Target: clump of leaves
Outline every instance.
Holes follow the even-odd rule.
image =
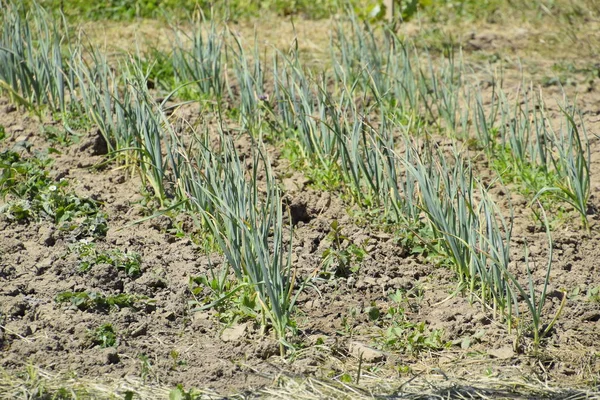
[[[10,150],[0,151],[0,196],[4,199],[9,195],[19,198],[24,198],[29,199],[33,198],[42,190],[52,184],[52,180],[49,176],[47,169],[52,165],[53,160],[40,152],[36,157],[22,158],[19,153]]]
[[[194,298],[189,304],[196,307],[192,311],[202,311],[211,309],[215,311],[219,321],[227,325],[251,319],[258,318],[260,311],[260,305],[257,301],[256,292],[251,289],[249,283],[243,282],[238,284],[228,276],[228,268],[222,268],[218,275],[211,271],[209,275],[192,276],[189,280],[189,288]]]
[[[599,303],[600,303],[600,286],[596,286],[596,287],[589,288],[587,292],[587,298],[590,302]]]
[[[342,229],[338,221],[334,220],[330,226],[331,230],[328,237],[331,242],[331,246],[324,251],[322,255],[322,269],[325,274],[329,274],[332,269],[336,276],[347,276],[351,273],[357,273],[364,258],[368,252],[365,250],[366,242],[359,245],[352,243],[350,238],[342,233]]]
[[[94,345],[98,345],[102,348],[106,348],[115,346],[117,342],[117,336],[115,330],[111,324],[107,323],[108,324],[103,324],[90,332],[90,336],[92,341]]]
[[[353,8],[358,16],[372,23],[383,22],[389,11],[386,4],[383,0],[370,0],[365,2],[360,2]],[[429,6],[431,2],[430,0],[416,0],[400,1],[394,0],[394,17],[400,17],[402,21],[407,21],[416,16],[419,9],[418,7]]]
[[[24,158],[18,153],[13,151],[3,151],[0,155],[0,196],[4,199],[9,198],[8,202],[0,208],[0,212],[4,213],[8,218],[20,222],[25,222],[38,219],[45,219],[54,222],[61,231],[69,232],[76,239],[87,237],[100,237],[105,235],[108,229],[105,213],[101,212],[98,202],[90,198],[82,198],[68,190],[68,181],[62,180],[55,182],[49,177],[48,168],[52,166],[53,160],[40,153],[36,157]]]
[[[388,327],[381,331],[380,337],[376,339],[377,344],[384,349],[397,351],[402,350],[412,354],[417,354],[424,351],[431,350],[440,350],[451,345],[443,340],[443,331],[439,329],[429,330],[425,322],[413,322],[408,319],[406,313],[406,307],[411,305],[408,303],[406,294],[402,291],[397,291],[389,297],[393,304],[388,309],[386,313],[382,315],[377,307],[372,307],[368,309],[369,317],[372,321],[379,321]]]
[[[170,391],[169,395],[169,399],[174,400],[191,400],[196,399],[202,396],[203,392],[200,391],[194,388],[191,388],[187,391],[182,384],[178,384],[175,388]]]
[[[124,271],[130,276],[135,277],[141,275],[141,256],[134,252],[126,253],[118,249],[114,249],[105,251],[97,249],[95,243],[82,242],[72,248],[79,257],[79,272],[87,272],[96,265],[103,264],[108,264],[120,270]]]
[[[346,190],[347,180],[337,162],[331,160],[320,158],[315,155],[306,154],[306,151],[297,139],[288,139],[283,143],[281,157],[289,161],[291,169],[302,172],[308,181],[307,184],[314,189],[334,192]]]
[[[77,292],[68,291],[59,293],[55,298],[55,301],[60,304],[69,303],[74,307],[83,311],[93,308],[104,309],[119,309],[128,307],[133,308],[135,304],[146,299],[146,297],[123,293],[115,295],[106,295],[96,292]]]

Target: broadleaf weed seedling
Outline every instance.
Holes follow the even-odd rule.
[[[392,303],[384,314],[377,318],[384,327],[379,337],[375,339],[376,343],[385,350],[402,350],[414,355],[424,351],[435,350],[440,350],[449,346],[452,344],[443,340],[443,331],[439,329],[429,330],[424,322],[411,322],[407,317],[407,312],[405,307],[409,305],[405,293],[398,291],[389,296]]]
[[[256,298],[256,293],[248,282],[243,282],[239,284],[226,273],[224,275],[223,271],[228,271],[228,268],[221,268],[221,272],[217,275],[211,271],[210,275],[203,275],[190,277],[189,284],[190,291],[195,298],[188,304],[195,307],[192,312],[207,310],[214,310],[220,322],[227,325],[248,320],[254,320],[258,318],[261,310]]]
[[[4,213],[11,219],[23,222],[35,219],[46,219],[55,223],[61,231],[68,232],[71,237],[75,239],[92,236],[101,237],[105,235],[107,231],[106,214],[100,210],[100,205],[93,199],[80,197],[68,191],[68,181],[64,180],[55,183],[49,176],[48,169],[52,164],[53,160],[43,154],[28,158],[22,158],[18,153],[11,151],[3,151],[0,155],[0,196],[5,199],[9,195],[9,201],[0,208],[0,212]]]
[[[80,310],[84,311],[95,307],[99,309],[106,310],[126,308],[134,308],[137,303],[151,301],[143,296],[139,296],[123,293],[115,295],[107,295],[97,292],[77,292],[67,291],[56,294],[55,301],[60,304],[69,303],[74,307]]]
[[[117,345],[117,335],[111,323],[107,323],[101,325],[95,329],[88,332],[91,340],[92,340],[93,344],[98,345],[103,348],[113,347]]]
[[[596,303],[600,303],[600,286],[596,286],[588,289],[586,293],[586,299],[591,302]]]
[[[342,277],[347,276],[351,273],[357,273],[364,258],[367,254],[365,248],[368,243],[363,243],[359,245],[352,243],[349,237],[343,234],[342,228],[336,219],[330,225],[331,230],[328,237],[331,242],[331,246],[324,251],[322,255],[322,261],[321,266],[322,270],[321,274],[330,274],[332,268],[335,276]]]
[[[130,276],[135,277],[141,275],[141,255],[131,252],[126,253],[116,249],[105,251],[96,249],[96,244],[92,242],[88,243],[84,242],[72,246],[72,251],[76,253],[79,259],[79,272],[89,272],[95,265],[102,264],[109,264],[117,269],[125,271]]]

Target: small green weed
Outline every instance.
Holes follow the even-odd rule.
[[[319,160],[318,157],[307,157],[297,139],[289,139],[283,142],[281,157],[290,161],[290,167],[294,170],[302,172],[308,180],[308,185],[316,190],[329,191],[335,192],[345,188],[346,179],[342,173],[339,166],[336,162],[329,160]]]
[[[30,202],[23,200],[17,200],[6,204],[0,207],[0,213],[4,213],[8,219],[18,221],[27,221],[34,218],[34,211],[32,210]]]
[[[484,329],[480,329],[472,335],[459,338],[451,342],[455,345],[460,345],[460,347],[464,350],[466,350],[470,348],[473,343],[478,343],[480,342],[482,337],[485,336],[486,332]]]
[[[147,75],[147,83],[149,88],[169,92],[175,90],[178,85],[172,59],[173,55],[169,52],[165,52],[155,47],[151,47],[139,55],[137,55],[134,59]],[[182,97],[182,94],[179,90],[176,95],[182,100],[188,100]]]
[[[22,158],[20,154],[14,151],[6,150],[0,153],[0,196],[5,199],[8,194],[21,198],[33,198],[43,189],[50,186],[52,182],[47,170],[53,164],[53,160],[43,153],[39,153],[34,157],[26,158]]]
[[[175,350],[171,350],[169,355],[170,355],[172,361],[172,365],[170,369],[173,371],[177,370],[179,367],[187,365],[186,361],[181,359],[180,356],[181,356],[179,352]]]
[[[193,388],[186,390],[182,384],[178,384],[175,388],[170,391],[169,396],[169,400],[193,400],[199,398],[203,395],[203,392]]]
[[[337,331],[337,335],[345,336],[350,338],[354,336],[356,332],[355,327],[357,323],[359,312],[357,308],[353,307],[349,308],[346,314],[342,316],[341,329]]]
[[[150,362],[149,358],[146,354],[142,353],[138,355],[138,359],[140,360],[140,376],[143,382],[146,383],[150,375],[154,375],[153,366]]]
[[[35,157],[23,158],[18,153],[11,151],[3,151],[0,155],[0,197],[4,199],[10,198],[0,209],[8,218],[20,222],[41,219],[49,220],[55,223],[61,231],[70,233],[73,238],[77,239],[85,237],[101,237],[105,235],[108,228],[106,218],[106,214],[100,211],[99,204],[94,199],[80,197],[68,191],[68,181],[62,180],[55,182],[49,177],[48,170],[54,161],[46,155],[39,152]]]
[[[597,64],[593,65],[588,65],[580,67],[576,66],[573,62],[561,62],[557,62],[552,66],[553,76],[544,76],[542,79],[542,86],[546,87],[551,86],[576,86],[579,77],[584,77],[586,81],[591,82],[600,77],[600,68]]]
[[[513,158],[510,147],[497,146],[493,152],[494,156],[490,158],[492,163],[492,168],[497,171],[504,183],[513,183],[517,185],[517,190],[522,194],[529,197],[533,197],[543,188],[547,186],[554,186],[556,182],[556,175],[548,173],[546,169],[541,166],[536,166],[529,163],[517,163]]]
[[[589,302],[600,303],[600,286],[594,286],[596,287],[588,288],[586,296]]]
[[[51,126],[53,125],[48,125],[43,127],[43,132],[47,140],[54,144],[61,145],[59,146],[67,147],[71,145],[79,142],[80,137],[65,129],[61,127]]]
[[[330,226],[331,230],[328,237],[331,242],[331,246],[322,253],[322,274],[329,275],[333,269],[335,276],[347,276],[351,273],[357,273],[364,258],[367,254],[365,248],[368,243],[367,241],[358,245],[351,243],[351,239],[342,233],[342,229],[338,221],[334,220]]]
[[[96,292],[77,292],[67,291],[59,293],[55,298],[55,301],[60,304],[69,303],[76,308],[83,311],[93,308],[105,309],[133,308],[137,303],[147,299],[146,297],[127,294],[123,293],[115,295],[106,295]]]
[[[107,323],[108,324],[104,324],[89,332],[92,341],[94,345],[98,345],[102,348],[106,348],[115,346],[117,342],[117,336],[115,330],[111,324]]]
[[[236,285],[236,283],[232,278],[228,276],[227,269],[223,268],[221,272],[217,275],[213,274],[190,277],[189,284],[190,290],[195,299],[189,302],[189,305],[197,307],[192,311],[198,311],[212,309],[216,311],[218,320],[227,325],[239,322],[258,318],[260,311],[260,305],[257,301],[256,292],[252,290],[249,284],[246,281]]]
[[[141,275],[141,256],[136,253],[125,253],[118,249],[104,251],[96,249],[96,244],[84,242],[73,246],[72,250],[79,256],[79,271],[84,273],[88,271],[98,264],[108,264],[113,266],[118,269],[123,270],[129,275],[134,277]]]
[[[384,349],[393,350],[402,350],[412,354],[417,354],[424,351],[433,350],[440,350],[449,346],[452,344],[443,340],[443,331],[438,329],[429,330],[424,322],[413,322],[409,321],[406,315],[406,306],[410,307],[410,303],[408,300],[408,294],[402,291],[397,291],[389,297],[393,304],[388,309],[386,313],[382,315],[377,307],[373,306],[368,309],[369,317],[371,321],[379,321],[388,327],[381,332],[380,337],[376,339],[377,344]]]

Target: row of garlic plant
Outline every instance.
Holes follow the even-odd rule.
[[[262,311],[263,329],[268,325],[272,327],[280,343],[280,351],[283,356],[287,347],[291,347],[288,342],[288,332],[294,332],[295,326],[292,319],[295,300],[299,292],[294,293],[294,277],[291,262],[291,227],[287,231],[282,204],[281,192],[272,175],[269,160],[265,158],[265,152],[259,149],[252,152],[250,172],[246,170],[245,165],[240,160],[232,141],[221,132],[221,147],[216,158],[212,152],[206,150],[197,153],[205,155],[199,157],[207,168],[206,175],[200,175],[195,171],[196,175],[181,184],[196,185],[198,191],[202,192],[205,200],[209,200],[213,211],[208,211],[206,206],[194,196],[189,196],[196,211],[200,212],[206,225],[214,236],[239,282],[247,284],[256,294],[257,301]],[[212,162],[206,163],[206,155]]]
[[[405,145],[405,155],[398,155],[395,133],[421,127],[424,119],[443,119],[446,129],[457,130],[460,119],[463,131],[467,128],[465,112],[459,110],[461,82],[451,61],[439,73],[429,61],[429,69],[420,69],[418,58],[393,35],[382,50],[370,30],[365,37],[354,21],[352,34],[348,39],[343,30],[338,31],[339,52],[334,48],[334,80],[324,75],[314,79],[303,67],[296,51],[289,56],[278,53],[273,63],[274,104],[268,107],[263,100],[265,71],[256,47],[251,61],[238,37],[229,49],[239,93],[233,93],[222,63],[224,37],[211,26],[206,40],[203,32],[193,34],[191,48],[174,47],[174,69],[183,83],[192,78],[201,93],[220,98],[227,87],[230,98],[239,100],[241,123],[255,133],[260,133],[263,114],[281,134],[293,136],[301,143],[304,151],[320,163],[337,166],[359,203],[381,206],[401,224],[419,223],[419,214],[424,212],[428,224],[452,261],[459,277],[473,291],[480,291],[482,300],[491,302],[510,318],[515,297],[508,281],[510,230],[480,184],[480,198],[474,201],[472,178],[464,179],[461,160],[455,160],[450,168],[440,154],[423,164],[411,144]],[[276,238],[275,249],[283,248],[281,201],[272,179],[267,194],[242,199],[234,193],[257,192],[256,174],[249,181],[240,168],[216,168],[210,151],[199,152],[204,158],[190,163],[190,150],[181,145],[160,105],[153,102],[146,89],[146,76],[138,69],[124,73],[115,72],[99,52],[91,51],[92,61],[85,62],[80,47],[55,66],[63,77],[68,77],[70,97],[82,99],[84,110],[98,126],[115,152],[131,159],[126,163],[138,166],[161,200],[167,196],[166,183],[170,180],[180,198],[202,213],[207,226],[213,231],[238,278],[248,277],[258,292],[265,311],[283,344],[292,306],[289,260],[268,248],[270,234]],[[580,139],[564,153],[566,165],[557,167],[577,179],[590,171]],[[511,147],[518,148],[520,135],[528,125],[514,118],[505,122]],[[496,119],[493,115],[476,123],[477,132],[493,132]],[[566,144],[579,136],[573,116],[568,119],[570,129],[560,137]],[[8,85],[16,93],[25,93],[24,80],[16,79]],[[47,78],[46,92],[53,93],[60,80]],[[56,53],[42,49],[35,55],[41,59],[55,57]],[[239,160],[230,147],[219,149],[228,158]],[[32,100],[49,104],[57,102],[35,96]],[[263,158],[254,158],[255,167],[259,161],[266,165]],[[373,111],[379,112],[379,118],[371,118]],[[281,284],[276,277],[289,277]],[[486,112],[477,108],[479,118]],[[584,181],[579,192],[586,192]],[[9,60],[16,67],[20,63]]]
[[[276,119],[272,125],[281,135],[297,139],[304,153],[315,162],[315,166],[328,168],[334,163],[359,203],[384,205],[386,212],[404,225],[418,224],[420,211],[425,213],[426,222],[450,259],[461,281],[485,303],[489,303],[511,325],[513,313],[519,313],[516,293],[526,293],[509,270],[512,215],[508,223],[481,183],[474,184],[474,177],[465,178],[464,174],[472,169],[463,167],[463,161],[457,158],[450,167],[440,154],[423,164],[409,143],[403,156],[397,156],[393,133],[387,126],[394,125],[402,130],[418,127],[423,118],[441,119],[445,125],[438,124],[437,128],[464,133],[470,129],[470,110],[462,111],[459,106],[462,100],[469,103],[471,93],[463,89],[460,69],[450,59],[441,70],[434,70],[431,60],[427,71],[420,70],[418,58],[407,57],[408,49],[398,40],[389,46],[386,61],[381,60],[382,51],[373,37],[348,39],[338,33],[342,57],[334,62],[335,81],[323,76],[316,78],[302,67],[297,51],[287,55],[276,53],[273,64],[274,96],[268,114]],[[259,54],[255,50],[252,69],[244,56],[236,71],[237,81],[243,95],[240,96],[242,123],[247,127],[260,125],[261,98],[264,77]],[[536,297],[534,291],[526,298],[529,311],[536,327],[535,338],[538,343],[542,308],[548,283],[546,279],[541,296]],[[526,134],[519,119],[509,119],[505,124],[511,148],[520,149],[515,136]],[[372,110],[380,110],[380,121],[368,121]],[[375,106],[357,107],[357,94],[364,104],[374,100]],[[244,49],[236,38],[239,55]],[[483,129],[491,130],[490,126],[479,122]],[[401,115],[391,108],[401,108]],[[475,186],[480,193],[474,197]]]
[[[356,29],[351,40],[338,31],[341,60],[334,60],[335,81],[323,76],[315,78],[302,67],[297,51],[287,56],[278,52],[274,57],[273,68],[274,90],[273,103],[265,107],[262,97],[265,78],[260,56],[255,48],[251,63],[238,37],[232,50],[242,125],[256,133],[260,132],[262,111],[267,108],[273,126],[280,134],[297,139],[306,155],[314,159],[319,167],[327,168],[335,163],[359,204],[384,205],[385,212],[409,227],[419,223],[419,214],[424,211],[428,225],[452,262],[460,280],[485,303],[490,303],[503,319],[511,323],[513,313],[519,313],[516,293],[526,293],[509,270],[512,216],[507,223],[481,182],[476,184],[469,167],[458,157],[449,165],[439,152],[424,164],[410,144],[405,146],[405,155],[397,156],[392,127],[405,131],[420,126],[422,119],[442,120],[445,125],[437,124],[437,128],[465,133],[470,129],[470,107],[465,111],[458,106],[465,99],[469,105],[471,93],[465,90],[461,81],[462,68],[450,60],[438,71],[430,60],[426,70],[420,69],[418,57],[410,55],[408,48],[394,36],[388,44],[386,60],[381,59],[382,52],[369,30],[366,41]],[[499,108],[502,116],[502,143],[507,144],[516,157],[522,157],[523,140],[530,140],[531,132],[521,118],[507,119],[509,103],[505,100]],[[555,170],[570,171],[572,176],[582,171],[589,173],[589,163],[585,158],[573,118],[569,116],[569,136],[560,143],[579,143],[579,148],[567,147],[576,161],[568,163],[569,157],[564,157],[571,169],[562,167]],[[535,306],[528,307],[536,329],[536,344],[539,339],[539,325],[548,281],[546,280],[540,298],[532,290],[526,302]],[[476,128],[493,132],[495,109],[485,121],[485,109],[474,107],[479,113]],[[369,115],[375,110],[381,112],[379,121],[369,121]],[[539,154],[546,154],[539,141],[533,139]],[[529,115],[527,108],[518,108],[519,115]],[[363,107],[357,107],[357,95],[362,97]],[[473,96],[482,105],[477,91]],[[400,115],[392,108],[401,108]],[[489,143],[498,139],[487,137]]]
[[[62,43],[67,37],[58,30],[56,23],[38,7],[27,10],[12,5],[4,15],[0,54],[5,62],[0,72],[4,88],[14,95],[25,98],[32,110],[46,104],[51,110],[62,111],[71,106],[86,114],[105,138],[111,153],[119,162],[139,170],[141,176],[152,188],[163,206],[169,196],[201,215],[206,228],[214,235],[237,279],[250,287],[255,292],[263,313],[264,326],[272,326],[280,342],[282,354],[287,345],[286,338],[289,329],[293,327],[291,315],[295,298],[290,253],[291,242],[286,233],[280,190],[274,181],[263,151],[257,150],[252,156],[252,173],[249,177],[230,139],[221,130],[219,149],[209,146],[208,134],[194,135],[190,143],[186,144],[182,135],[177,133],[164,110],[170,95],[160,103],[155,102],[148,88],[148,75],[134,57],[116,60],[117,69],[92,45]],[[202,76],[184,75],[194,73],[193,60],[185,58],[189,53],[180,60],[187,69],[178,72],[181,79],[193,79],[206,94],[220,95],[222,84],[216,79],[206,84]],[[45,28],[31,33],[29,23]],[[266,193],[259,189],[261,179],[266,181]],[[258,171],[263,171],[266,177],[257,177]],[[4,49],[7,44],[12,46],[10,51]],[[209,75],[220,71],[204,72]],[[201,41],[201,35],[193,40]],[[64,77],[70,78],[65,85]]]
[[[280,343],[281,355],[290,345],[287,340],[289,331],[294,331],[293,314],[295,300],[299,292],[294,293],[295,279],[291,263],[291,225],[287,236],[281,193],[270,169],[270,164],[259,144],[253,148],[250,172],[245,169],[231,139],[223,131],[223,127],[219,126],[220,150],[212,152],[207,133],[195,137],[196,146],[190,151],[177,151],[177,155],[186,154],[185,159],[175,170],[182,171],[177,180],[179,190],[190,199],[194,209],[202,214],[204,222],[214,236],[236,278],[254,289],[263,314],[263,328],[268,325],[273,328]],[[234,45],[229,47],[224,46],[225,31],[218,31],[215,24],[211,22],[206,30],[198,22],[191,37],[191,46],[184,48],[181,42],[177,42],[173,50],[174,69],[181,82],[194,81],[201,96],[212,95],[219,101],[226,95],[239,100],[239,113],[242,126],[260,136],[260,113],[264,82],[263,70],[259,57],[250,60],[239,38],[233,34]],[[225,50],[227,60],[232,67],[237,84],[237,93],[232,93],[222,62]],[[264,193],[258,186],[265,185]],[[177,31],[177,36],[186,35]],[[259,53],[256,46],[253,54]]]
[[[588,232],[590,227],[587,218],[591,192],[590,175],[591,151],[586,129],[581,113],[565,99],[558,105],[559,127],[553,127],[548,116],[547,105],[540,93],[536,94],[532,88],[523,91],[517,90],[516,98],[511,102],[501,87],[493,86],[489,105],[485,106],[480,90],[474,90],[472,107],[474,111],[473,120],[475,136],[490,160],[502,158],[513,173],[522,175],[525,183],[537,192],[534,199],[546,194],[552,194],[561,201],[570,205],[579,213],[582,225]],[[535,179],[539,173],[551,186],[536,187]],[[531,171],[529,175],[524,175],[522,171]]]
[[[72,75],[64,73],[64,68],[62,55],[64,26],[62,21],[50,23],[46,13],[42,8],[36,5],[29,13],[33,18],[25,18],[26,9],[21,5],[10,2],[6,3],[2,2],[0,6],[0,23],[2,27],[0,31],[0,88],[8,92],[13,100],[31,110],[36,110],[36,105],[47,104],[51,111],[66,111],[66,99],[68,95],[69,84],[73,79]]]
[[[464,167],[464,161],[457,156],[450,167],[440,152],[424,164],[409,143],[404,156],[396,156],[392,133],[385,130],[389,112],[388,103],[384,97],[391,92],[389,87],[385,87],[379,71],[362,66],[350,65],[336,68],[338,83],[343,82],[336,101],[322,81],[316,82],[301,69],[298,59],[284,59],[286,64],[282,67],[275,63],[274,72],[280,72],[275,84],[276,103],[285,127],[297,135],[307,154],[316,153],[318,159],[338,163],[342,174],[362,198],[375,194],[390,214],[398,215],[403,223],[416,221],[420,210],[425,213],[427,223],[451,261],[461,281],[485,303],[490,303],[495,311],[511,325],[513,313],[519,314],[516,292],[523,292],[523,288],[509,271],[512,215],[507,222],[483,185],[475,182],[470,167]],[[408,116],[417,119],[424,108],[426,115],[439,115],[446,122],[446,129],[465,131],[468,127],[468,114],[458,110],[460,94],[456,88],[454,67],[451,61],[441,78],[430,68],[432,79],[427,79],[421,71],[416,75],[422,78],[424,82],[403,83],[403,104],[408,110]],[[365,119],[370,111],[357,109],[354,99],[357,86],[364,90],[369,90],[381,107],[381,120],[377,129]],[[533,321],[540,321],[541,306],[528,307]],[[362,54],[366,46],[361,43],[354,48]],[[359,70],[353,81],[347,82],[346,77]],[[356,54],[346,59],[361,60],[361,56]],[[381,53],[374,50],[371,54],[374,58]],[[535,331],[536,344],[540,335]],[[407,87],[416,88],[411,93]],[[520,128],[513,122],[513,129]],[[477,186],[478,196],[473,195]],[[546,280],[543,294],[548,286]],[[419,107],[419,101],[426,106]],[[402,76],[409,74],[404,70]]]

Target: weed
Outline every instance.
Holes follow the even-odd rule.
[[[101,264],[108,264],[116,268],[124,271],[130,276],[135,277],[141,275],[141,256],[136,253],[125,253],[118,249],[103,251],[96,250],[96,244],[92,242],[89,243],[83,242],[72,247],[72,250],[79,256],[79,266],[78,268],[80,272],[87,272],[96,265]]]
[[[187,365],[186,361],[181,359],[180,357],[180,353],[176,350],[172,350],[169,354],[173,363],[171,367],[171,370],[176,371],[179,367]]]
[[[53,160],[42,153],[37,154],[37,156],[29,158],[22,158],[20,154],[9,150],[5,150],[0,153],[0,194],[4,199],[9,194],[19,198],[32,199],[42,191],[51,185],[52,181],[48,174],[47,169],[53,164]]]
[[[424,322],[415,323],[408,320],[405,308],[406,304],[406,298],[403,292],[398,291],[390,296],[392,304],[382,318],[379,313],[369,312],[369,316],[371,320],[378,320],[382,319],[381,323],[388,327],[381,332],[381,336],[375,340],[381,348],[392,350],[402,350],[415,355],[421,352],[431,350],[440,350],[444,348],[449,347],[450,343],[443,341],[443,331],[438,329],[429,330]]]
[[[176,80],[176,74],[175,72],[173,54],[163,51],[156,47],[150,47],[140,54],[136,54],[133,58],[135,63],[139,65],[142,71],[146,72],[148,88],[158,90],[168,93],[177,88],[178,84]],[[178,90],[178,97],[184,99],[181,94]]]
[[[74,135],[68,130],[64,128],[60,128],[53,126],[44,126],[43,128],[44,134],[47,140],[52,143],[57,144],[64,147],[66,147],[79,142],[79,136]]]
[[[29,158],[23,158],[17,153],[10,151],[3,151],[0,155],[0,196],[5,198],[10,195],[11,199],[0,208],[0,212],[5,213],[9,219],[22,222],[37,219],[45,219],[54,222],[60,230],[68,233],[72,238],[77,239],[85,237],[103,237],[107,231],[106,214],[100,211],[98,203],[90,198],[82,198],[68,191],[68,181],[64,180],[57,182],[52,181],[47,171],[54,161],[43,154]]]
[[[364,258],[367,254],[365,249],[367,242],[357,245],[353,243],[345,244],[345,242],[349,242],[351,239],[342,233],[342,229],[338,221],[334,220],[330,225],[331,230],[328,237],[331,242],[331,246],[324,251],[322,255],[322,261],[321,266],[324,273],[328,274],[331,269],[333,269],[335,276],[347,276],[351,273],[357,273]]]
[[[238,284],[227,275],[227,268],[222,268],[223,273],[216,275],[211,271],[211,276],[202,276],[190,277],[189,286],[195,300],[188,302],[192,306],[197,306],[192,311],[198,311],[212,309],[216,311],[217,317],[222,324],[229,325],[247,320],[257,319],[260,313],[260,305],[257,300],[256,293],[246,281]]]
[[[203,395],[202,391],[194,388],[191,388],[187,391],[182,384],[178,384],[175,388],[170,391],[169,396],[169,400],[193,400]]]
[[[117,336],[115,330],[111,324],[107,323],[108,324],[104,324],[89,332],[92,341],[95,345],[99,345],[101,348],[114,347],[117,343]]]
[[[456,344],[460,344],[461,348],[464,350],[470,348],[473,343],[477,343],[481,341],[481,338],[485,335],[486,331],[482,329],[479,329],[475,334],[465,337],[456,340],[451,343]]]
[[[600,286],[594,286],[596,287],[592,287],[587,290],[586,297],[588,301],[596,303],[600,303]]]
[[[354,336],[355,332],[355,327],[357,320],[359,312],[357,308],[353,307],[348,310],[346,314],[342,316],[341,327],[342,329],[337,331],[337,334],[344,336],[346,336],[350,338]]]
[[[125,293],[114,295],[106,295],[96,292],[75,292],[68,291],[59,293],[55,298],[55,301],[60,304],[69,303],[74,307],[83,311],[93,308],[97,308],[103,310],[109,309],[132,308],[137,303],[145,301],[147,298],[140,296],[130,295]]]
[[[306,177],[308,181],[307,185],[317,190],[335,192],[342,190],[347,186],[347,179],[343,174],[338,164],[334,162],[321,162],[317,156],[306,156],[300,142],[295,138],[284,140],[281,157],[290,161],[290,167],[297,171],[301,171]]]
[[[145,354],[143,353],[138,355],[138,359],[140,360],[140,375],[143,382],[146,383],[148,379],[153,373],[153,366],[150,361],[149,357]]]

